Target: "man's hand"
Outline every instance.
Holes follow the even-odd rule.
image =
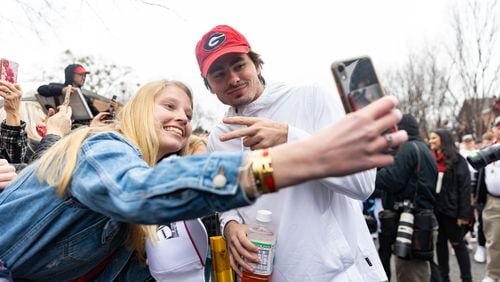
[[[16,172],[15,167],[11,165],[4,159],[0,159],[0,192],[12,182],[15,178],[17,176]]]
[[[251,265],[245,262],[245,259],[252,262],[259,263],[257,254],[259,249],[255,246],[248,240],[247,235],[248,226],[245,224],[240,224],[235,221],[229,221],[226,225],[224,229],[224,236],[227,242],[229,250],[229,255],[230,265],[240,278],[242,275],[241,267],[250,272],[253,272],[254,270]]]
[[[240,125],[248,126],[247,127],[223,134],[219,137],[222,142],[237,138],[243,138],[243,146],[249,147],[253,150],[267,148],[286,143],[288,139],[288,125],[267,119],[263,118],[236,116],[238,117],[227,117],[222,121],[227,124]]]

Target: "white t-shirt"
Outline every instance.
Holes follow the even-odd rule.
[[[252,223],[258,209],[267,209],[273,212],[273,230],[277,235],[275,262],[273,270],[273,281],[312,281],[316,282],[327,281],[383,281],[387,280],[376,249],[364,219],[360,205],[360,200],[364,200],[370,196],[374,189],[376,173],[374,169],[346,177],[322,179],[301,184],[292,189],[284,189],[276,193],[262,196],[253,205],[226,212],[221,215],[221,227],[231,220],[235,220],[241,223]],[[339,97],[317,85],[295,87],[279,83],[269,83],[262,94],[256,101],[242,107],[229,109],[225,116],[244,116],[263,117],[288,124],[288,142],[303,139],[319,129],[330,125],[345,116]],[[221,134],[242,127],[233,125],[226,125],[221,123],[212,130],[208,144],[208,151],[240,151],[249,149],[242,146],[242,139],[235,139],[221,143],[218,138]]]
[[[158,281],[178,281],[201,282],[205,282],[204,271],[205,261],[208,254],[208,236],[205,228],[200,219],[181,221],[158,227],[157,233],[158,237],[158,241],[153,242],[147,238],[146,243],[146,250],[148,265],[151,275]]]
[[[484,167],[485,173],[485,182],[487,189],[489,193],[495,196],[500,197],[500,161],[496,161]]]

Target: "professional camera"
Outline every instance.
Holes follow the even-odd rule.
[[[393,253],[399,257],[405,259],[409,259],[411,255],[412,251],[412,244],[413,230],[414,216],[412,212],[414,208],[412,203],[406,200],[403,202],[395,202],[395,210],[402,210],[399,221],[396,238],[395,242],[393,246]]]
[[[488,146],[483,148],[477,152],[472,153],[472,154],[467,157],[467,160],[473,168],[478,169],[480,169],[495,161],[500,160],[500,144],[493,144],[495,145]]]

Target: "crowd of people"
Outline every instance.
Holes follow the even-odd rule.
[[[477,263],[486,263],[486,277],[475,277],[484,282],[498,281],[499,275],[495,257],[498,248],[495,240],[500,234],[495,234],[497,210],[493,206],[498,195],[498,187],[500,179],[496,173],[496,161],[500,156],[495,144],[500,140],[500,116],[495,118],[491,128],[477,140],[470,134],[463,135],[461,139],[456,139],[448,129],[437,128],[428,135],[428,141],[423,142],[417,121],[410,115],[404,114],[398,126],[408,133],[409,141],[402,145],[395,154],[394,164],[378,169],[375,188],[381,192],[376,196],[381,199],[381,211],[378,217],[379,230],[376,237],[379,241],[379,254],[389,279],[391,275],[390,261],[400,235],[397,230],[401,220],[400,216],[406,207],[410,206],[414,216],[413,229],[414,234],[411,240],[412,253],[407,257],[396,256],[396,271],[397,281],[450,281],[449,257],[450,251],[456,257],[462,281],[473,281],[469,253],[474,252],[472,259]],[[422,226],[422,215],[425,211],[431,214],[427,225]],[[471,157],[482,164],[479,169],[466,159]],[[429,246],[426,258],[422,258],[422,246]],[[485,227],[484,216],[489,216],[488,221],[490,225]],[[477,241],[476,250],[470,245]],[[433,252],[435,246],[436,259]]]
[[[430,133],[428,145],[422,141],[417,121],[410,115],[400,113],[395,97],[386,96],[353,113],[346,114],[332,91],[315,84],[299,86],[265,80],[262,70],[264,61],[240,32],[227,25],[218,25],[204,34],[195,46],[195,54],[205,85],[228,109],[224,118],[205,138],[192,134],[193,96],[186,83],[175,80],[159,80],[144,84],[126,104],[120,107],[113,101],[109,107],[114,115],[91,108],[93,119],[74,125],[71,106],[64,95],[74,95],[76,89],[83,88],[88,71],[82,65],[70,64],[65,70],[65,84],[52,83],[38,87],[38,95],[57,98],[59,107],[43,109],[38,103],[24,101],[21,86],[0,80],[0,95],[4,100],[0,133],[0,281],[95,281],[207,281],[208,239],[201,219],[216,214],[229,251],[229,264],[237,276],[253,271],[252,263],[258,263],[258,249],[247,238],[248,226],[253,223],[257,210],[271,210],[277,241],[272,281],[390,281],[390,255],[396,254],[396,275],[399,281],[429,281],[433,275],[449,282],[449,243],[458,259],[462,281],[472,281],[468,250],[464,238],[474,214],[478,215],[483,237],[483,256],[488,253],[486,282],[500,278],[496,257],[500,255],[496,202],[500,194],[498,164],[494,162],[479,170],[469,167],[447,129],[436,129]],[[365,221],[361,204],[377,190],[381,191],[383,210],[380,214],[379,251],[375,246]],[[409,219],[404,214],[411,214],[412,235],[397,226]],[[500,118],[496,118],[493,130],[493,143],[500,138]],[[438,271],[433,271],[435,245]],[[399,130],[387,131],[397,125]],[[467,146],[468,154],[475,151]]]

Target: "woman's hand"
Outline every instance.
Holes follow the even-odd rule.
[[[398,123],[402,116],[401,112],[395,108],[398,101],[394,96],[386,96],[376,101],[356,112],[349,114],[337,123],[317,132],[307,139],[270,148],[273,163],[275,184],[279,187],[287,186],[313,179],[332,176],[343,176],[373,168],[386,166],[392,163],[394,159],[392,155],[385,153],[389,147],[397,147],[408,139],[406,131],[401,131],[383,134]]]
[[[21,98],[23,94],[19,85],[17,84],[13,84],[4,80],[0,80],[0,96],[4,98],[4,104],[3,106],[6,113],[6,124],[12,126],[19,126],[21,121],[20,118],[20,110]]]

